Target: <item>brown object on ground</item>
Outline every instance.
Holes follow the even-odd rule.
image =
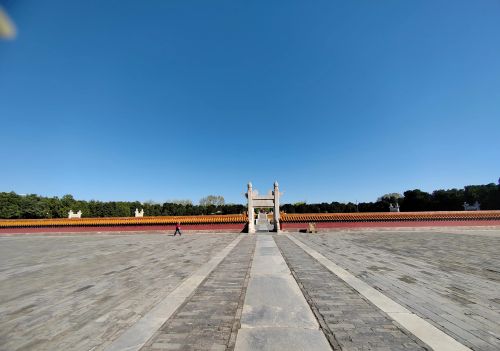
[[[317,233],[316,224],[317,223],[308,223],[308,226],[307,233]]]

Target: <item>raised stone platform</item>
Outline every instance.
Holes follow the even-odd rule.
[[[0,350],[6,350],[247,350],[431,350],[472,350],[491,351],[500,349],[500,229],[462,228],[432,229],[416,228],[387,231],[373,228],[369,230],[338,231],[334,233],[273,235],[223,234],[188,234],[178,237],[163,234],[42,236],[0,237]]]

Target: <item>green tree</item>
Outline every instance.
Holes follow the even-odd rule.
[[[430,194],[417,189],[414,190],[409,190],[404,192],[404,198],[401,205],[401,210],[406,211],[429,211],[432,207],[432,198]]]
[[[35,194],[28,194],[28,195],[20,197],[20,204],[21,218],[31,219],[49,218],[50,214],[50,209],[49,204],[44,198],[40,197]]]
[[[464,197],[464,191],[457,189],[452,189],[448,190],[437,190],[432,193],[432,210],[443,211],[458,211],[463,209]]]
[[[16,219],[21,217],[21,210],[19,205],[20,201],[20,196],[13,192],[8,193],[6,192],[0,192],[0,218],[11,219]]]

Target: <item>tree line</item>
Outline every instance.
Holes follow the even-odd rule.
[[[24,195],[19,195],[14,192],[0,192],[0,218],[9,219],[66,218],[70,210],[76,211],[82,210],[82,217],[129,217],[134,216],[134,210],[143,208],[146,216],[170,216],[193,215],[228,214],[237,214],[246,212],[246,206],[241,204],[225,204],[223,197],[210,195],[200,200],[200,205],[194,205],[188,200],[178,200],[166,203],[113,201],[106,202],[93,200],[87,201],[74,199],[72,195],[67,195],[60,197],[45,197],[34,194]],[[425,192],[418,189],[405,191],[402,195],[395,193],[383,195],[376,202],[348,203],[341,203],[337,202],[309,204],[303,202],[282,205],[280,210],[289,213],[337,213],[360,212],[388,212],[390,204],[398,203],[401,211],[430,211],[463,210],[463,202],[472,204],[478,201],[481,205],[481,210],[500,210],[500,185],[491,184],[484,185],[474,185],[466,186],[462,189],[437,190],[430,193]]]
[[[106,202],[93,200],[87,201],[74,199],[72,195],[65,195],[61,197],[45,197],[34,194],[24,195],[19,195],[14,192],[0,192],[0,218],[5,219],[29,219],[52,218],[67,218],[70,210],[77,211],[82,210],[82,217],[129,217],[134,216],[135,209],[144,209],[145,216],[170,216],[193,215],[226,214],[235,214],[242,213],[246,210],[245,206],[238,204],[224,204],[223,198],[215,196],[203,198],[202,204],[198,205],[193,205],[189,200],[181,200],[174,202],[157,203],[151,202],[142,203],[138,201],[131,202],[123,201],[112,201]]]
[[[302,202],[291,204],[285,204],[281,206],[281,210],[287,213],[339,213],[362,212],[388,212],[390,204],[394,205],[398,203],[402,212],[421,211],[459,211],[464,209],[463,205],[465,201],[472,206],[476,201],[480,203],[481,210],[500,210],[500,181],[498,186],[493,183],[485,185],[472,185],[466,186],[462,189],[435,190],[431,194],[418,189],[405,191],[402,195],[397,193],[386,194],[382,196],[374,202],[348,203],[341,203],[337,202],[309,204]]]

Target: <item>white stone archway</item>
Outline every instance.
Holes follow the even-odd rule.
[[[259,208],[273,208],[273,232],[280,232],[280,226],[279,222],[280,218],[279,201],[280,195],[278,182],[274,181],[274,190],[268,192],[268,194],[264,195],[259,195],[258,191],[253,189],[251,181],[248,184],[248,190],[246,194],[248,201],[248,233],[256,233],[254,209]]]

